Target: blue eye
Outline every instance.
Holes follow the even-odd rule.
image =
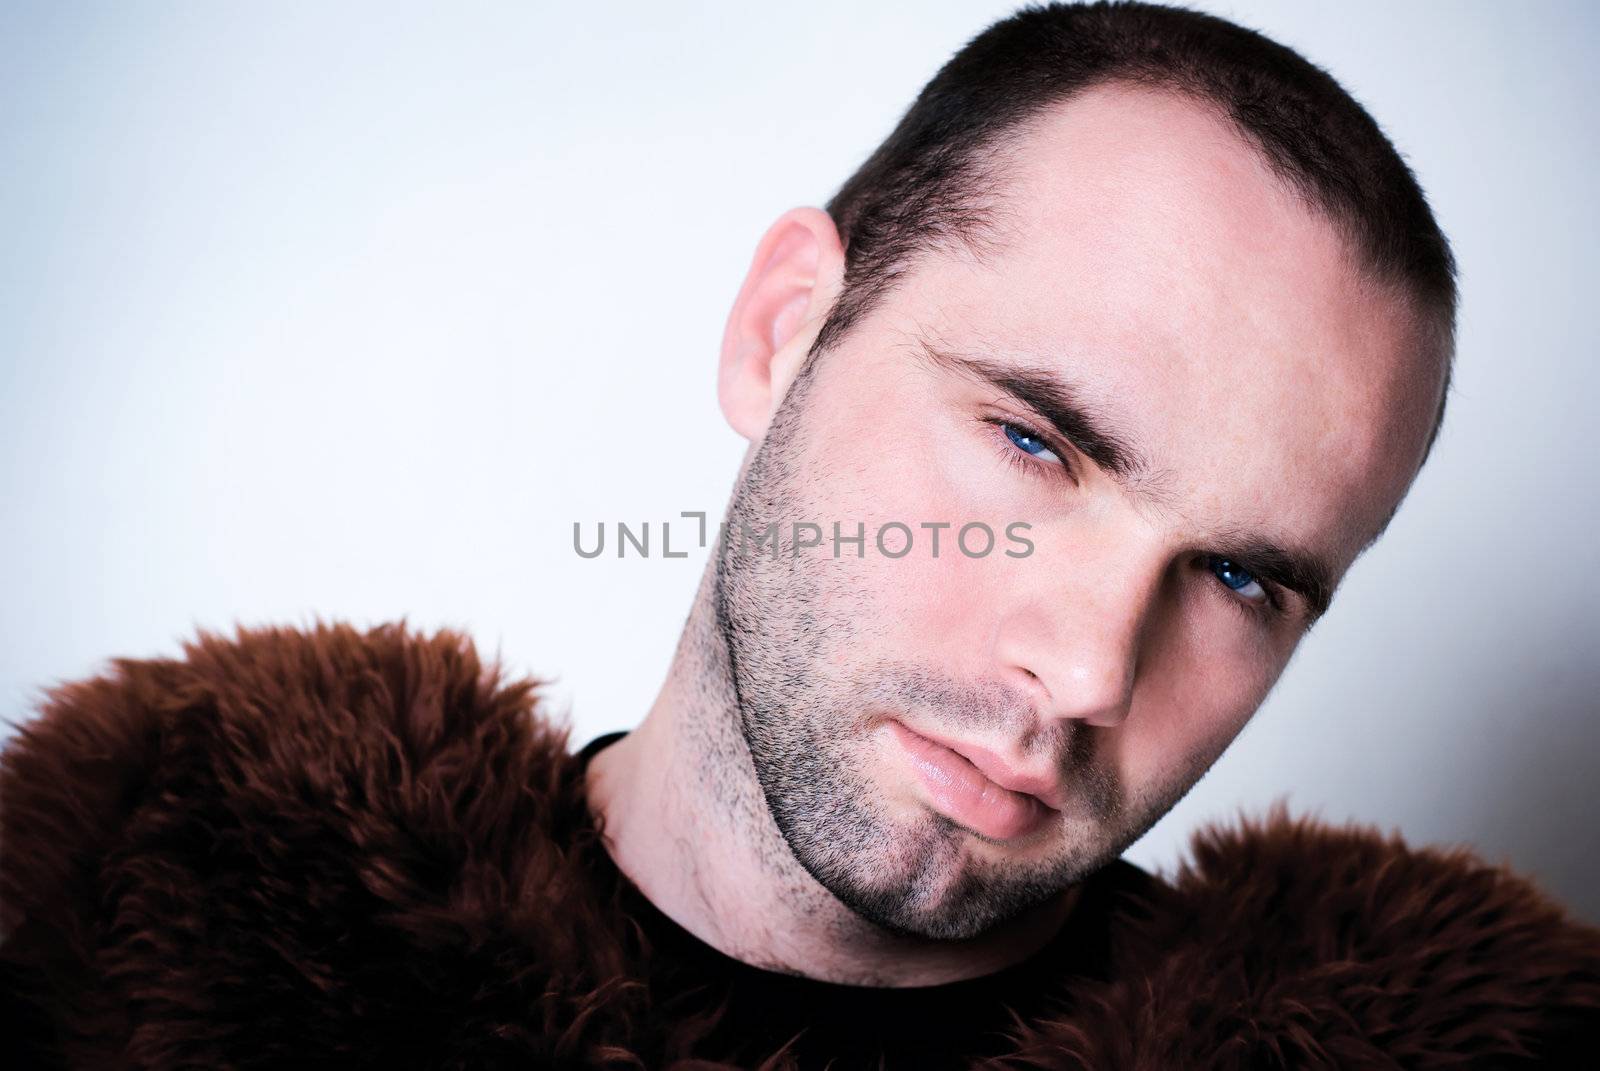
[[[1039,437],[1026,429],[1010,424],[1001,424],[1009,440],[1021,450],[1042,460],[1061,462],[1059,456],[1049,449]]]
[[[1252,574],[1241,566],[1229,559],[1213,556],[1208,563],[1211,570],[1223,584],[1252,601],[1258,601],[1266,597],[1265,590]]]

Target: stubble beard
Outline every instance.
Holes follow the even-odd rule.
[[[724,537],[716,548],[712,597],[726,687],[766,805],[792,856],[811,877],[857,915],[890,932],[932,939],[971,938],[1065,890],[1104,864],[1155,820],[1153,816],[1129,839],[1109,835],[1123,802],[1112,778],[1084,762],[1078,772],[1097,785],[1098,836],[1067,846],[1054,858],[999,865],[970,852],[971,834],[930,808],[895,818],[862,763],[873,754],[871,710],[925,710],[950,727],[996,721],[1019,725],[1014,696],[956,686],[946,678],[889,659],[833,658],[836,652],[871,650],[870,631],[862,641],[859,623],[878,620],[840,562],[806,549],[794,555],[791,521],[806,518],[806,480],[826,483],[827,473],[804,471],[804,403],[812,388],[809,369],[791,388],[732,496]],[[742,539],[743,526],[756,533],[779,521],[777,552]],[[1072,746],[1088,745],[1087,735],[1075,739]]]

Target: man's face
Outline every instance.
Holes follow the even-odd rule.
[[[717,607],[751,754],[772,814],[800,863],[847,905],[883,926],[932,937],[969,937],[1067,887],[1122,852],[1192,787],[1260,705],[1332,586],[1402,495],[1421,457],[1439,374],[1417,360],[1402,304],[1360,277],[1333,228],[1292,196],[1229,128],[1193,102],[1110,86],[1079,96],[1031,128],[1006,172],[1000,242],[980,260],[954,251],[920,258],[885,299],[788,392],[736,488],[717,567]],[[779,523],[778,555],[737,537]],[[822,546],[795,549],[794,522],[820,525]],[[994,531],[993,548],[973,529],[962,552],[956,536],[973,521]],[[834,521],[850,537],[864,524],[866,546],[832,543]]]

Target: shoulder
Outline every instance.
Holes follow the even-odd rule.
[[[316,819],[320,824],[382,815],[423,819],[447,785],[470,782],[487,795],[503,782],[555,792],[567,749],[567,730],[540,710],[537,679],[507,680],[498,664],[481,661],[469,636],[449,628],[423,634],[398,621],[363,630],[343,623],[320,623],[310,628],[240,628],[232,637],[202,631],[184,645],[182,658],[111,659],[104,673],[48,689],[35,717],[20,724],[0,755],[0,799],[4,799],[8,840],[6,876],[24,872],[41,879],[121,833],[128,818],[169,810],[189,821],[214,809],[241,823]]]
[[[1130,880],[1119,917],[1113,985],[1080,994],[1085,1016],[1102,1019],[1098,1032],[1080,1018],[1074,1032],[1085,1066],[1178,1066],[1199,1052],[1236,1053],[1236,1066],[1393,1066],[1401,1053],[1407,1066],[1457,1066],[1464,1057],[1479,1061],[1471,1066],[1561,1066],[1600,1045],[1600,930],[1577,919],[1529,880],[1464,848],[1410,847],[1399,835],[1356,824],[1336,825],[1308,816],[1293,817],[1280,800],[1264,816],[1208,825],[1193,836],[1187,857],[1171,876]],[[1030,1040],[1058,1052],[1061,1040],[1045,1029]]]
[[[240,628],[232,637],[201,631],[178,658],[113,658],[102,674],[50,688],[34,719],[22,723],[0,757],[0,779],[11,828],[45,832],[54,822],[76,822],[75,834],[91,833],[137,806],[155,804],[152,781],[185,784],[185,805],[205,791],[235,799],[251,794],[263,806],[279,795],[285,806],[346,795],[371,785],[376,772],[396,789],[408,790],[446,775],[491,743],[512,749],[525,764],[557,766],[567,747],[566,728],[549,722],[537,709],[537,680],[506,680],[498,665],[482,663],[467,635],[447,629],[424,635],[399,622],[361,630],[340,622],[307,628]]]
[[[400,623],[362,630],[343,624],[239,630],[232,638],[202,633],[175,659],[115,659],[102,675],[56,687],[0,754],[6,849],[0,873],[0,958],[7,1003],[48,1004],[66,992],[103,1004],[47,1011],[85,1034],[117,1029],[127,1007],[144,1006],[173,1050],[203,1055],[206,1030],[248,1032],[261,1015],[318,1015],[347,997],[376,1015],[390,996],[409,1006],[445,965],[460,962],[521,903],[561,912],[567,854],[558,839],[577,819],[566,726],[544,716],[536,680],[509,680],[458,631],[416,632]],[[216,1021],[197,1024],[142,997],[161,991],[210,1003]],[[229,997],[213,988],[225,978],[250,978],[252,992]],[[548,917],[522,906],[521,926],[547,925]]]

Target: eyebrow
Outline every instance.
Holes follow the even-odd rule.
[[[1307,604],[1308,625],[1325,614],[1331,603],[1334,586],[1331,570],[1318,556],[1293,552],[1273,542],[1264,540],[1246,540],[1236,544],[1223,546],[1211,552],[1217,557],[1239,562],[1256,578],[1269,581],[1298,594]]]
[[[1123,436],[1117,433],[1082,400],[1074,386],[1052,372],[975,355],[951,352],[936,346],[924,338],[918,338],[917,352],[927,363],[1000,389],[1030,408],[1052,426],[1058,436],[1130,489],[1139,477],[1148,476],[1150,467]]]
[[[1131,493],[1152,498],[1152,465],[1130,440],[1082,398],[1079,389],[1055,372],[982,356],[946,350],[919,336],[914,351],[926,364],[997,388],[1036,413],[1055,433]],[[1327,611],[1334,591],[1333,569],[1316,554],[1292,550],[1269,539],[1225,539],[1213,555],[1239,563],[1256,577],[1298,594],[1307,604],[1309,626]]]

